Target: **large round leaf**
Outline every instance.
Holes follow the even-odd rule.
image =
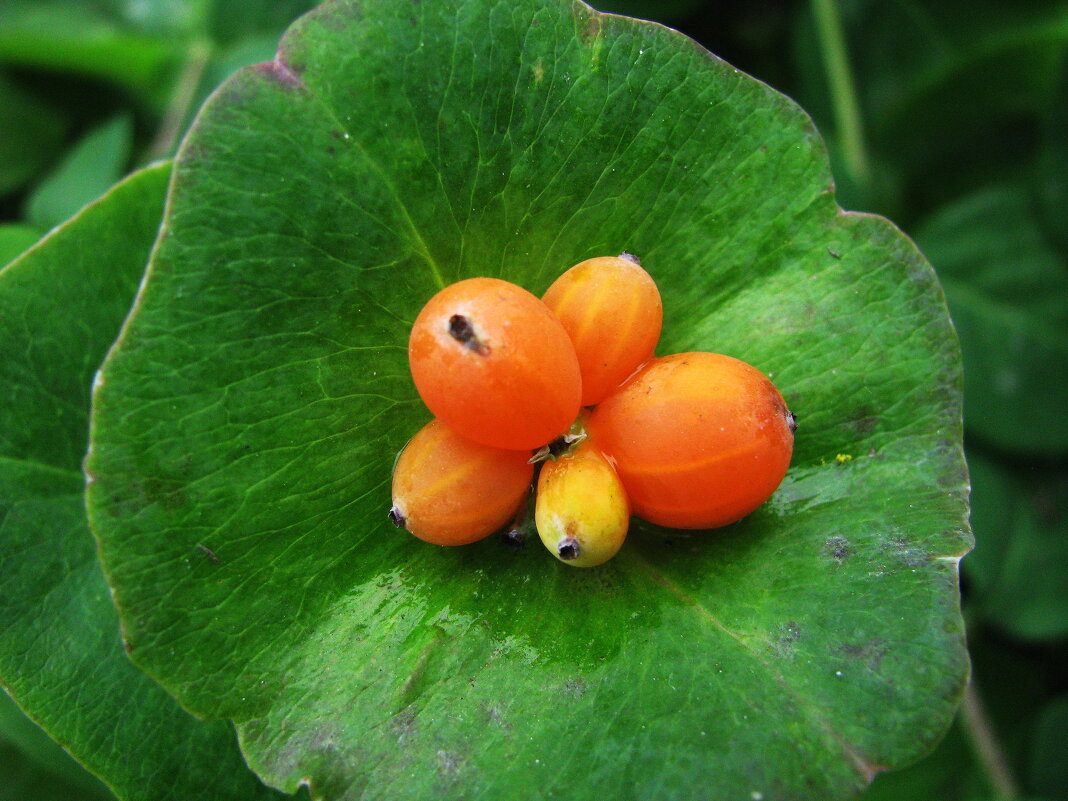
[[[854,796],[877,771],[919,758],[947,727],[967,670],[957,588],[957,562],[970,545],[960,433],[959,353],[936,280],[916,248],[884,219],[843,214],[835,205],[824,151],[808,118],[794,104],[668,29],[557,0],[408,3],[341,0],[302,18],[284,38],[276,61],[240,72],[207,105],[180,153],[166,223],[137,306],[104,369],[94,402],[88,505],[134,658],[196,712],[234,719],[250,764],[271,783],[290,790],[303,781],[328,798],[502,798],[520,790],[549,798],[841,798]],[[460,549],[434,548],[392,528],[386,517],[393,455],[428,417],[409,379],[405,348],[410,322],[437,287],[468,275],[501,275],[540,293],[571,262],[624,249],[639,253],[663,290],[666,322],[660,350],[709,349],[740,356],[773,376],[801,421],[793,467],[773,500],[743,523],[718,532],[667,534],[636,524],[621,556],[599,569],[573,571],[534,547],[515,553],[493,540]]]

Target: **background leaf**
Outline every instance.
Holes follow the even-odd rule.
[[[976,610],[987,620],[1019,637],[1030,639],[1057,639],[1068,635],[1068,620],[1063,613],[1068,601],[1068,538],[1064,534],[1068,526],[1068,476],[1062,469],[1050,475],[1022,479],[990,460],[972,453],[970,464],[976,499],[973,509],[973,524],[981,545],[965,564],[967,577],[974,583]]]
[[[1040,216],[1046,234],[1057,246],[1063,259],[1068,259],[1068,226],[1064,225],[1065,211],[1068,207],[1068,60],[1062,65],[1052,97],[1044,118],[1042,148],[1038,161],[1035,177],[1040,208]]]
[[[808,119],[792,104],[671,31],[562,2],[421,4],[335,2],[300,20],[281,45],[282,60],[243,71],[214,96],[180,154],[168,220],[139,304],[108,362],[94,404],[89,511],[136,660],[193,710],[235,719],[250,765],[286,790],[308,779],[327,798],[497,796],[535,786],[545,798],[717,796],[851,798],[877,770],[914,760],[942,736],[967,672],[956,584],[957,560],[968,548],[960,439],[958,350],[931,269],[909,242],[882,219],[841,214],[833,202],[825,157]],[[395,452],[426,417],[407,374],[405,344],[410,321],[437,286],[471,274],[503,275],[539,293],[566,265],[623,248],[639,252],[661,285],[665,303],[664,352],[703,347],[742,356],[773,375],[803,422],[792,472],[772,503],[730,531],[667,536],[640,527],[618,559],[599,570],[568,571],[540,552],[513,553],[494,541],[454,550],[432,548],[388,527],[389,471]]]
[[[1065,740],[1068,735],[1068,696],[1062,695],[1048,703],[1042,711],[1035,726],[1033,747],[1030,756],[1029,774],[1032,784],[1041,793],[1050,798],[1062,798],[1068,783],[1068,767],[1060,756],[1063,752]]]
[[[937,267],[961,342],[965,363],[965,422],[968,429],[984,440],[1010,450],[1049,453],[1068,451],[1068,419],[1063,413],[1059,396],[1046,387],[1068,387],[1068,277],[1068,272],[1035,219],[1033,201],[1021,186],[992,186],[964,198],[937,213],[916,231],[917,240]]]
[[[0,108],[4,108],[4,113],[0,118],[0,197],[20,188],[45,167],[61,146],[65,125],[61,116],[56,111],[8,78],[4,72],[0,70]]]
[[[4,691],[0,691],[0,765],[3,771],[4,782],[0,784],[0,799],[7,801],[24,801],[31,798],[41,801],[65,801],[72,798],[90,799],[113,799],[114,797],[100,780],[88,772],[23,713]]]
[[[144,96],[158,91],[174,55],[174,48],[165,41],[128,28],[98,5],[74,0],[6,0],[0,8],[0,62],[25,67],[69,71],[108,81]]]
[[[30,223],[44,229],[50,228],[67,219],[88,203],[105,192],[123,175],[131,156],[132,134],[132,119],[126,115],[119,115],[91,131],[77,143],[46,179],[40,182],[28,199],[25,217]]]
[[[198,722],[131,664],[124,653],[118,623],[86,523],[80,465],[84,450],[90,385],[96,368],[114,337],[131,302],[159,224],[170,165],[158,165],[134,175],[0,272],[0,382],[8,402],[0,407],[0,539],[6,566],[0,577],[0,682],[29,715],[125,799],[242,799],[279,797],[259,784],[243,765],[229,724]]]
[[[1026,156],[1037,132],[1034,110],[1043,107],[1054,87],[1068,33],[1068,11],[1059,0],[1033,0],[1025,4],[1008,4],[991,0],[846,0],[835,3],[846,33],[849,61],[863,118],[866,143],[873,166],[871,179],[859,185],[845,170],[835,174],[849,194],[841,199],[844,206],[889,213],[908,226],[923,209],[937,206],[990,180],[1005,180],[1014,161]],[[827,85],[823,53],[812,18],[805,14],[796,29],[797,98],[817,120],[833,146],[838,140],[831,110],[834,99]]]

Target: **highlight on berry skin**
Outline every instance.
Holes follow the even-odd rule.
[[[672,528],[703,529],[723,526],[738,521],[762,505],[777,489],[790,465],[796,421],[775,385],[754,366],[722,354],[694,352],[655,358],[594,410],[589,422],[592,437],[615,465],[636,515],[650,522]]]
[[[433,296],[416,318],[409,340],[409,363],[416,388],[430,412],[459,434],[481,444],[506,449],[529,450],[541,447],[568,428],[580,411],[581,375],[574,347],[562,324],[539,298],[515,284],[493,278],[472,278],[450,285]]]
[[[629,527],[630,507],[623,485],[612,466],[600,451],[587,442],[582,442],[567,453],[543,463],[538,481],[535,509],[536,528],[543,545],[560,561],[574,567],[592,567],[603,563],[614,557],[623,544]]]
[[[618,257],[597,257],[580,262],[559,276],[543,296],[543,300],[559,319],[573,342],[578,357],[582,378],[582,406],[598,404],[653,354],[660,335],[663,315],[661,297],[654,281],[635,256],[624,252]]]
[[[482,539],[502,529],[511,522],[526,499],[533,477],[533,466],[528,463],[529,452],[495,448],[473,442],[457,434],[438,420],[433,420],[416,434],[400,454],[393,472],[390,520],[399,527],[404,527],[418,538],[437,545],[463,545]]]

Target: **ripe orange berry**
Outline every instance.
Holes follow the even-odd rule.
[[[477,444],[458,435],[438,420],[433,420],[417,433],[402,451],[394,469],[392,487],[393,505],[389,515],[394,523],[407,529],[418,538],[439,545],[461,545],[477,541],[500,529],[510,522],[527,495],[533,476],[533,466],[528,463],[529,452],[494,448]]]
[[[593,440],[615,465],[636,514],[650,522],[674,528],[701,529],[726,525],[747,516],[769,498],[783,479],[791,458],[795,420],[773,383],[752,366],[731,357],[709,353],[684,353],[654,359],[594,410],[589,423]]]
[[[581,380],[576,352],[562,325],[540,299],[515,284],[492,278],[471,278],[442,289],[425,306],[414,323],[409,342],[410,367],[417,390],[431,412],[458,433],[480,444],[503,448],[529,450],[546,444],[571,425],[580,410]]]
[[[622,483],[608,460],[592,445],[583,442],[567,454],[543,464],[538,481],[535,509],[536,528],[543,543],[554,556],[572,566],[585,567],[599,565],[613,557],[623,544],[630,523],[630,507]]]
[[[574,343],[582,375],[582,406],[590,406],[600,402],[644,362],[651,358],[660,335],[663,315],[660,294],[653,279],[629,253],[617,257],[597,257],[576,264],[560,276],[544,294],[543,300],[558,317]]]

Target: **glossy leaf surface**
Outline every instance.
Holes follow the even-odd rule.
[[[957,586],[957,559],[968,549],[957,346],[933,272],[909,241],[883,219],[841,214],[834,201],[823,148],[798,107],[670,30],[563,2],[390,3],[332,2],[298,22],[282,42],[279,60],[242,71],[213,97],[181,151],[166,226],[139,302],[102,374],[92,427],[90,514],[136,660],[196,712],[235,719],[249,763],[272,784],[292,791],[304,780],[326,798],[498,798],[533,787],[545,798],[743,797],[828,799],[854,797],[878,770],[912,761],[930,748],[949,723],[966,670]],[[743,358],[771,375],[801,420],[792,471],[772,501],[741,524],[715,533],[672,535],[638,527],[616,559],[599,569],[571,571],[534,547],[515,553],[493,540],[458,549],[436,549],[392,528],[386,517],[393,455],[427,419],[407,372],[407,331],[423,303],[443,284],[474,275],[504,276],[539,294],[571,263],[625,249],[638,254],[660,286],[666,315],[660,353],[710,349]]]

